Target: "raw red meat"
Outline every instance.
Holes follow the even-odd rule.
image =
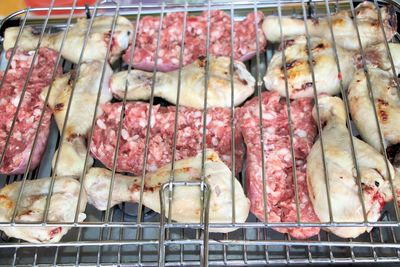
[[[37,141],[35,147],[32,152],[32,161],[30,166],[30,170],[36,168],[40,161],[46,145],[50,124],[51,114],[39,96],[43,88],[50,84],[58,53],[50,49],[44,48],[39,48],[32,74],[29,79],[24,97],[22,101],[21,107],[16,117],[16,122],[12,131],[10,140],[5,153],[4,159],[0,167],[0,173],[7,174],[19,174],[25,172],[31,152],[35,135],[37,130],[40,116],[44,109],[44,116],[40,126]],[[17,50],[11,62],[10,67],[5,77],[3,71],[0,71],[0,80],[4,79],[3,85],[0,89],[0,153],[2,153],[11,127],[24,86],[33,58],[34,52],[24,52],[21,50]],[[61,68],[59,68],[57,73],[61,74]],[[8,51],[8,58],[11,52]]]
[[[262,107],[265,173],[266,188],[267,216],[268,222],[297,222],[297,216],[293,174],[293,170],[287,109],[285,100],[280,98],[279,94],[275,92],[263,92],[261,96]],[[311,113],[313,105],[313,99],[301,99],[291,102],[293,136],[296,167],[300,215],[300,222],[319,222],[318,218],[314,212],[312,204],[308,196],[306,177],[306,158],[313,144],[316,133],[316,128]],[[247,195],[251,202],[251,210],[260,220],[264,222],[264,199],[262,173],[262,160],[259,123],[260,121],[258,96],[249,101],[237,111],[240,127],[243,134],[247,150],[246,172],[247,188]],[[301,228],[276,228],[278,232],[287,233],[296,238],[306,238],[318,234],[320,228],[305,227]]]
[[[149,104],[140,102],[127,103],[121,133],[117,163],[117,172],[128,172],[137,175],[142,174],[142,167],[145,148],[145,143]],[[160,167],[171,162],[172,156],[174,126],[176,106],[164,107],[155,105],[152,110],[150,134],[150,140],[148,148],[147,171],[155,171]],[[108,103],[102,106],[104,113],[97,119],[91,146],[91,153],[108,168],[112,167],[116,144],[119,119],[122,106],[122,103]],[[196,109],[181,107],[179,111],[177,135],[176,160],[197,155],[202,148],[203,117],[201,111]],[[207,128],[206,141],[207,147],[215,150],[227,165],[231,167],[231,110],[226,108],[210,108],[207,113]],[[237,174],[241,169],[244,152],[243,139],[238,129],[235,133],[235,168]]]
[[[162,71],[170,71],[179,68],[179,62],[182,38],[182,34],[184,18],[184,13],[168,13],[163,20],[157,64],[157,70]],[[245,19],[234,23],[234,58],[243,61],[247,60],[254,56],[257,51],[256,42],[256,23],[258,26],[259,51],[263,51],[266,44],[266,40],[262,31],[261,26],[264,16],[262,12],[258,12],[256,16],[253,12],[248,14]],[[145,16],[140,20],[133,58],[133,66],[138,69],[152,71],[154,67],[155,58],[160,21],[160,17]],[[199,16],[187,16],[184,46],[183,65],[189,64],[201,56],[206,56],[207,24],[208,12],[204,12]],[[209,53],[216,56],[231,56],[231,18],[227,13],[219,10],[211,11],[210,24],[210,36]],[[131,46],[124,55],[124,61],[129,64]]]

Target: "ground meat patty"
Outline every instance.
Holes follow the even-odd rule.
[[[140,102],[127,103],[121,133],[117,163],[117,172],[128,172],[137,175],[141,175],[142,171],[143,157],[145,149],[145,143],[149,104]],[[160,167],[171,162],[172,156],[174,125],[176,108],[172,106],[166,107],[155,105],[152,110],[150,134],[150,140],[148,148],[147,171],[155,171]],[[117,103],[103,105],[104,113],[96,121],[91,147],[92,154],[108,168],[112,167],[116,144],[116,137],[122,104]],[[179,111],[177,135],[176,158],[178,160],[196,155],[202,148],[202,111],[196,109],[181,107]],[[215,150],[226,164],[230,166],[232,161],[231,156],[231,110],[226,108],[210,108],[207,113],[207,133],[206,137],[207,147]],[[244,148],[241,134],[238,129],[235,133],[235,159],[236,173],[241,170]]]
[[[27,85],[25,94],[12,131],[10,140],[5,153],[4,159],[0,167],[0,173],[7,174],[17,174],[24,173],[30,156],[40,117],[44,107],[44,103],[39,97],[42,89],[50,84],[58,53],[46,48],[41,48],[38,52],[32,74]],[[0,71],[0,80],[4,79],[3,85],[0,89],[0,153],[2,153],[5,146],[6,140],[10,132],[13,119],[15,116],[16,111],[33,58],[34,52],[24,52],[21,50],[17,50],[11,62],[9,69],[5,77],[3,71]],[[51,115],[49,110],[45,107],[45,113],[39,129],[38,138],[33,152],[30,170],[36,168],[40,161],[45,148],[49,131]],[[7,56],[10,57],[11,51],[8,51]],[[59,71],[61,74],[61,67]]]
[[[158,57],[157,69],[161,71],[170,71],[178,68],[180,55],[184,17],[184,13],[168,13],[163,20]],[[263,20],[263,13],[258,11],[257,15],[253,12],[248,14],[244,20],[234,23],[234,58],[243,61],[252,57],[256,52],[256,24],[258,24],[258,29],[259,47],[260,51],[264,50],[266,44],[266,40],[261,29],[261,25]],[[160,20],[160,17],[145,16],[140,20],[133,58],[133,66],[136,68],[151,71],[154,66]],[[204,12],[199,16],[187,16],[184,46],[183,65],[189,64],[201,56],[206,56],[207,22],[208,12]],[[226,12],[215,10],[211,11],[210,28],[210,42],[209,51],[212,55],[219,56],[231,56],[231,18]],[[130,58],[130,47],[124,55],[124,61],[129,64]]]
[[[263,129],[265,173],[266,186],[267,216],[268,222],[297,222],[297,216],[293,174],[293,167],[291,154],[290,135],[288,125],[288,116],[285,99],[280,99],[279,93],[263,92],[262,97]],[[316,130],[311,113],[314,102],[310,99],[300,99],[292,102],[291,105],[294,148],[296,163],[296,173],[297,177],[300,215],[301,222],[318,222],[318,218],[314,212],[312,204],[308,196],[306,177],[306,158],[312,146],[316,134]],[[264,200],[262,174],[262,159],[260,139],[259,117],[259,102],[256,96],[237,111],[240,127],[243,134],[247,150],[246,172],[247,186],[247,194],[251,202],[251,210],[260,220],[264,222]],[[319,233],[319,228],[276,228],[278,232],[287,233],[296,238],[306,238]]]

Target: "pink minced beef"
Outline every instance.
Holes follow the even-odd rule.
[[[45,149],[50,125],[51,113],[39,96],[43,89],[50,84],[58,53],[50,49],[44,48],[40,48],[34,64],[33,71],[28,81],[25,94],[19,111],[16,116],[16,120],[5,154],[4,159],[0,167],[0,173],[5,174],[20,174],[25,172],[31,152],[32,150],[32,161],[30,165],[30,170],[37,167]],[[15,54],[10,63],[10,67],[5,77],[3,71],[0,71],[0,80],[4,79],[2,87],[0,89],[0,155],[3,151],[7,137],[10,133],[12,121],[15,116],[17,108],[25,82],[28,78],[28,74],[34,55],[33,51],[27,52],[17,49]],[[36,132],[39,126],[39,131],[35,147],[33,149],[33,144]],[[42,111],[44,114],[40,127],[38,124]],[[8,59],[11,54],[11,50],[7,52]],[[58,74],[61,74],[61,68],[58,68]]]
[[[275,92],[263,92],[261,96],[262,108],[262,129],[263,127],[265,173],[267,212],[267,221],[272,223],[281,222],[297,222],[297,216],[291,151],[290,134],[288,124],[288,115],[286,101]],[[294,149],[295,156],[300,215],[300,222],[319,222],[318,218],[314,212],[312,204],[308,196],[306,177],[306,159],[316,135],[316,128],[311,113],[313,105],[313,99],[300,99],[291,102],[291,108]],[[258,97],[255,97],[237,111],[240,127],[247,147],[246,164],[247,195],[251,202],[251,210],[259,220],[264,221],[264,198],[262,168],[262,160],[259,122],[260,122]],[[296,238],[303,239],[318,234],[320,228],[307,227],[295,228],[281,228],[277,227],[276,230],[283,233],[287,233]]]
[[[179,68],[179,64],[184,18],[184,12],[168,13],[163,19],[157,65],[158,71],[170,71]],[[262,12],[250,12],[244,20],[240,21],[234,22],[234,42],[233,54],[235,59],[243,61],[247,60],[254,56],[257,51],[256,38],[256,24],[258,30],[259,50],[263,51],[266,45],[266,41],[261,26],[264,16]],[[139,25],[133,58],[133,66],[138,69],[152,71],[154,67],[155,57],[160,21],[160,17],[146,16],[140,20]],[[206,56],[207,25],[208,13],[206,10],[199,16],[187,16],[184,44],[183,65],[189,64],[201,56]],[[226,12],[218,10],[211,11],[210,22],[210,35],[209,54],[216,56],[231,56],[231,18]],[[124,55],[123,59],[128,65],[130,61],[131,46]]]
[[[142,169],[145,147],[146,130],[149,113],[149,104],[141,102],[131,102],[126,104],[122,128],[116,168],[118,172],[127,172],[137,175],[142,174]],[[165,107],[153,105],[150,127],[150,139],[148,148],[147,171],[154,171],[172,161],[172,155],[174,126],[176,107],[172,106]],[[112,169],[117,137],[118,126],[122,107],[122,103],[108,103],[102,106],[103,114],[97,119],[91,145],[91,151],[94,157],[101,161],[108,168]],[[202,150],[203,112],[197,109],[180,107],[179,111],[178,122],[176,152],[176,160],[178,160],[197,155]],[[211,108],[207,111],[206,142],[207,148],[213,148],[228,166],[232,165],[231,151],[232,147],[231,136],[231,110],[226,108]],[[235,172],[238,173],[241,169],[244,152],[243,140],[240,131],[235,130]]]

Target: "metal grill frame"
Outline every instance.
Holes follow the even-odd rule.
[[[117,262],[120,265],[158,266],[195,265],[260,265],[274,263],[280,264],[291,263],[400,262],[400,245],[397,241],[400,237],[400,211],[396,204],[396,193],[392,204],[394,208],[387,210],[379,222],[369,222],[366,215],[361,188],[360,174],[352,139],[351,145],[358,178],[359,196],[363,207],[364,221],[343,223],[333,221],[328,178],[324,153],[322,153],[331,221],[324,223],[306,223],[300,221],[296,171],[293,167],[296,204],[298,221],[294,223],[269,223],[266,208],[266,194],[264,194],[264,222],[259,222],[253,216],[245,223],[236,223],[234,215],[232,223],[224,224],[208,223],[208,208],[209,190],[204,178],[206,116],[207,106],[207,87],[209,72],[210,10],[223,9],[231,15],[231,26],[239,13],[263,11],[277,14],[280,18],[290,10],[300,16],[305,20],[310,12],[316,16],[319,9],[328,17],[338,71],[340,73],[339,58],[337,54],[333,28],[330,21],[332,10],[337,11],[346,6],[352,12],[361,54],[364,61],[364,70],[372,103],[374,99],[354,10],[356,5],[352,0],[334,1],[324,0],[309,2],[294,0],[272,2],[266,0],[250,2],[222,2],[188,3],[178,4],[163,2],[159,5],[141,3],[137,5],[122,5],[106,1],[109,5],[98,4],[87,8],[92,14],[78,64],[74,67],[78,78],[84,51],[93,22],[99,11],[108,11],[113,17],[111,36],[115,29],[117,15],[133,16],[136,24],[129,63],[127,67],[128,73],[132,70],[132,62],[140,17],[147,15],[160,15],[159,33],[162,27],[164,15],[168,12],[185,11],[183,25],[186,29],[187,12],[208,11],[205,92],[203,115],[203,149],[201,181],[193,184],[174,181],[174,163],[176,155],[176,139],[177,119],[174,126],[172,165],[169,182],[163,185],[160,195],[168,194],[168,200],[171,207],[174,187],[181,186],[198,186],[203,193],[200,200],[203,205],[202,222],[195,224],[176,223],[162,216],[153,221],[144,220],[143,194],[145,171],[141,175],[141,190],[136,219],[126,219],[125,213],[115,208],[110,208],[112,191],[114,184],[119,143],[118,137],[113,163],[111,184],[106,212],[93,211],[95,219],[78,223],[78,206],[76,210],[74,222],[68,223],[55,223],[47,221],[50,196],[47,200],[44,217],[41,222],[33,223],[15,222],[16,208],[10,222],[0,222],[0,226],[8,227],[17,226],[41,227],[46,226],[69,226],[74,228],[76,238],[69,240],[74,234],[68,233],[59,243],[43,244],[32,244],[17,240],[5,240],[0,243],[0,259],[11,260],[3,266],[28,264],[35,265],[41,263],[41,253],[46,254],[46,250],[51,250],[51,255],[44,260],[46,264],[61,265],[67,264],[89,265],[95,262],[84,262],[86,248],[97,249],[96,264],[111,265]],[[41,24],[39,47],[43,36],[50,27],[59,26],[69,30],[75,16],[75,11],[84,11],[85,7],[76,7],[76,0],[71,7],[29,8],[16,12],[3,20],[1,28],[12,18],[21,17],[21,29],[35,21],[29,17],[33,11],[45,11],[47,15]],[[328,233],[322,232],[317,236],[306,240],[292,240],[290,236],[276,233],[270,228],[287,227],[315,227],[325,227],[331,226],[343,227],[366,226],[375,228],[372,232],[354,240],[350,239],[340,239]],[[265,72],[260,70],[265,61],[267,65],[273,51],[269,44],[267,52],[260,52],[258,38],[256,38],[257,55],[251,60],[250,67],[256,79],[256,96],[264,90],[261,78]],[[40,178],[44,162],[34,171],[28,171],[33,156],[30,156],[27,169],[23,175],[2,177],[5,184],[21,179],[22,184],[17,203],[19,202],[26,180]],[[183,63],[184,41],[185,35],[183,30],[179,64],[179,77],[175,119],[179,110],[179,98],[181,87],[181,70]],[[286,103],[288,114],[292,160],[295,167],[290,99]],[[209,233],[209,227],[217,228],[236,227],[240,229],[229,234],[219,234]],[[347,125],[351,125],[347,98],[343,84],[341,83],[341,96],[345,103]],[[233,103],[234,84],[231,83],[231,108],[232,128],[231,137],[234,141],[235,130],[233,121],[235,110]],[[76,79],[72,86],[72,90],[63,129],[59,141],[63,139],[76,83]],[[126,103],[127,87],[126,83],[117,137],[121,136],[122,122]],[[154,99],[154,84],[157,74],[154,69],[148,121],[149,125]],[[68,18],[53,20],[52,11],[70,11]],[[62,262],[62,257],[67,249],[76,249],[71,262]],[[124,261],[123,248],[131,248],[128,254],[137,253],[135,260]],[[17,109],[19,110],[33,69],[31,65]],[[1,154],[0,164],[3,160],[16,119],[15,115],[6,144]],[[116,257],[116,262],[108,262],[105,258],[107,248],[117,249],[109,258]],[[400,13],[400,6],[394,2],[373,0],[376,7],[383,4],[392,4]],[[308,55],[308,63],[312,66],[312,58],[308,30],[306,24]],[[264,193],[266,189],[264,150],[262,150],[262,169]],[[261,100],[259,97],[261,145],[263,147],[262,111]],[[64,69],[68,69],[59,54],[53,73],[54,80],[58,65],[64,65]],[[288,94],[287,71],[284,51],[282,51],[287,96]],[[86,163],[93,134],[91,129],[87,142]],[[395,72],[393,61],[385,38],[385,45],[388,52],[393,74]],[[314,72],[311,66],[314,96],[317,95]],[[232,49],[230,70],[231,80],[233,80],[233,63],[234,56]],[[143,156],[143,170],[147,169],[147,148]],[[156,66],[161,35],[158,36],[155,58]],[[55,175],[51,174],[50,195],[54,187]],[[385,33],[380,12],[378,12],[382,35]],[[97,238],[87,237],[84,232],[96,232]],[[146,133],[146,147],[148,147],[150,135],[148,126]],[[105,57],[101,81],[103,81],[107,61]],[[235,192],[233,170],[232,179],[232,200]],[[381,132],[376,110],[374,110],[378,130]],[[14,55],[13,50],[6,68],[5,74]],[[55,145],[46,152],[53,156]],[[101,92],[99,87],[96,103],[98,106]],[[57,135],[57,128],[52,126],[53,137]],[[382,134],[380,134],[381,147],[385,147]],[[111,37],[106,51],[108,56],[111,45]],[[348,127],[349,137],[353,135],[352,127]],[[233,168],[235,148],[232,141]],[[78,180],[83,181],[86,165],[85,168]],[[170,247],[176,247],[178,252],[171,253]],[[318,133],[322,132],[322,124],[318,123]],[[33,147],[35,146],[39,130],[38,126]],[[283,41],[282,25],[280,25],[281,41]],[[254,249],[260,252],[255,256],[251,253]],[[20,260],[19,251],[26,252]],[[302,250],[300,256],[292,250]],[[146,254],[150,251],[151,259],[146,259]],[[65,33],[60,49],[64,48]],[[318,255],[318,250],[324,250],[323,255]],[[323,152],[323,139],[319,138]],[[391,186],[394,193],[392,177],[390,177]],[[161,215],[165,214],[162,202]],[[92,122],[92,130],[96,120],[95,116]],[[44,103],[48,104],[49,92]],[[83,187],[81,187],[79,198],[80,202]],[[17,44],[20,37],[22,30],[18,33]],[[359,249],[370,253],[358,253]],[[232,215],[236,207],[233,202]],[[34,54],[34,60],[37,56],[37,48]],[[318,107],[318,97],[314,98]],[[57,154],[55,166],[59,162]],[[168,255],[172,255],[177,259],[171,259]],[[232,25],[231,36],[233,36],[234,30]],[[317,108],[317,117],[319,122],[319,112]],[[129,231],[129,238],[124,233]],[[219,251],[215,256],[212,251]],[[150,232],[154,237],[148,238]],[[42,111],[40,123],[44,115]],[[125,203],[121,207],[124,212]],[[231,37],[231,47],[234,41]],[[24,260],[32,258],[31,262]],[[230,254],[230,250],[236,253]],[[238,246],[240,251],[236,252]]]

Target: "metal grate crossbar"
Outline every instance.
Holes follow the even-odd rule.
[[[102,265],[137,266],[236,265],[255,265],[295,263],[400,262],[400,245],[398,241],[400,233],[400,213],[393,185],[393,177],[389,177],[394,200],[385,209],[377,222],[368,221],[363,198],[360,172],[352,137],[351,142],[352,159],[356,168],[359,198],[362,203],[364,222],[337,222],[333,220],[327,167],[324,153],[321,154],[323,164],[330,218],[330,222],[316,223],[302,222],[300,218],[299,197],[296,168],[293,168],[297,222],[269,222],[267,208],[267,179],[265,171],[267,164],[264,160],[264,149],[261,150],[264,199],[264,220],[260,221],[251,215],[245,224],[236,222],[235,213],[235,128],[234,83],[231,82],[231,102],[230,113],[231,121],[232,193],[232,223],[208,223],[208,203],[210,190],[205,180],[207,100],[209,73],[211,11],[219,9],[227,12],[231,16],[230,45],[234,48],[234,20],[240,20],[246,13],[262,11],[265,15],[276,14],[281,22],[282,15],[293,15],[305,20],[310,16],[327,16],[337,69],[341,73],[334,32],[331,19],[332,13],[345,9],[351,11],[364,66],[371,102],[375,102],[355,12],[356,2],[344,0],[328,1],[248,1],[190,3],[179,4],[163,2],[159,5],[142,3],[135,5],[121,5],[115,2],[87,7],[91,14],[78,64],[72,65],[65,61],[59,52],[52,74],[53,81],[60,65],[65,72],[73,68],[78,78],[84,53],[95,17],[105,12],[113,18],[110,33],[114,34],[118,16],[123,15],[129,17],[135,26],[129,63],[118,62],[112,66],[114,70],[127,70],[129,74],[132,70],[140,18],[147,15],[156,15],[160,17],[156,50],[154,63],[157,67],[161,38],[161,32],[166,14],[172,12],[184,12],[182,27],[186,28],[188,15],[203,11],[207,12],[207,33],[203,115],[202,166],[201,179],[194,183],[177,182],[174,178],[177,140],[178,118],[185,39],[185,33],[183,29],[179,57],[179,65],[171,166],[168,182],[160,190],[161,216],[143,206],[144,179],[146,173],[150,135],[150,127],[146,128],[145,147],[140,184],[140,196],[137,204],[125,203],[111,208],[111,197],[113,192],[122,127],[127,101],[128,80],[125,84],[112,167],[112,176],[109,191],[106,211],[101,212],[88,205],[85,211],[89,217],[83,222],[78,221],[79,209],[77,205],[73,222],[48,222],[50,202],[56,179],[55,173],[51,171],[51,157],[62,147],[72,101],[75,96],[76,80],[72,83],[72,89],[61,134],[53,122],[45,154],[38,168],[29,171],[40,128],[38,126],[27,166],[24,174],[0,176],[0,187],[16,181],[22,181],[17,200],[17,207],[27,181],[44,177],[51,177],[45,212],[40,222],[16,222],[17,208],[13,210],[10,222],[0,222],[1,227],[19,227],[68,226],[72,228],[59,243],[34,244],[11,238],[1,233],[0,248],[0,265],[7,266],[47,264],[60,265]],[[40,38],[36,48],[40,47],[44,35],[52,30],[61,28],[66,29],[59,50],[64,49],[67,31],[85,8],[76,6],[76,0],[71,7],[56,7],[53,0],[50,8],[28,8],[15,13],[3,20],[2,29],[13,19],[18,18],[21,26],[17,39],[18,44],[24,27],[34,24],[40,31]],[[192,186],[201,189],[200,200],[202,208],[200,223],[178,223],[171,221],[171,209],[165,210],[166,198],[171,208],[175,187]],[[285,234],[281,234],[271,229],[282,227],[373,227],[372,231],[354,239],[342,239],[322,230],[317,236],[304,240],[295,240]],[[261,51],[258,37],[256,40],[257,54],[246,65],[256,79],[255,95],[259,95],[265,90],[262,79],[273,53],[280,53],[274,45],[268,44],[266,51]],[[31,64],[8,136],[0,157],[0,166],[3,161],[33,68]],[[309,31],[305,22],[309,66],[311,70],[315,103],[318,108],[318,102]],[[290,138],[292,165],[296,166],[290,99],[286,98]],[[84,169],[78,179],[82,182],[87,169],[97,109],[95,109],[91,129],[88,135]],[[149,126],[155,102],[154,89],[157,75],[156,66],[153,71],[147,122]],[[351,125],[348,98],[342,81],[340,81],[341,96],[345,104],[347,126]],[[105,75],[105,68],[112,44],[110,37],[95,106],[100,104],[102,82]],[[261,148],[264,146],[262,120],[263,116],[261,98],[259,98],[259,125]],[[234,233],[221,234],[208,232],[210,227],[217,228],[238,227]],[[282,49],[286,94],[288,95],[288,74],[284,50]],[[384,148],[384,141],[376,109],[373,103],[376,124],[379,131],[380,143]],[[231,48],[229,73],[232,82],[234,73],[234,52]],[[375,7],[390,4],[399,12],[398,4],[374,0]],[[6,76],[16,51],[12,50],[4,72]],[[316,109],[318,135],[322,130],[319,108]],[[384,37],[393,73],[395,69],[388,43]],[[34,19],[34,12],[47,12],[44,19]],[[53,15],[58,11],[69,12],[63,19]],[[378,12],[381,31],[385,35],[381,14]],[[238,177],[245,186],[245,176],[242,172]],[[82,201],[83,187],[81,185],[78,202]],[[280,24],[281,42],[284,42],[282,24]],[[48,103],[51,90],[51,85],[44,102]],[[348,127],[349,138],[354,135],[352,127]],[[59,155],[55,155],[55,169],[59,163]],[[43,109],[38,125],[42,123],[45,113]],[[319,140],[323,152],[324,142],[322,136]],[[34,61],[38,55],[38,49],[34,49]],[[4,65],[4,58],[0,58],[0,65]],[[257,36],[259,25],[255,23]],[[386,162],[386,167],[390,176],[389,166]],[[3,84],[3,79],[0,83],[0,91]]]

